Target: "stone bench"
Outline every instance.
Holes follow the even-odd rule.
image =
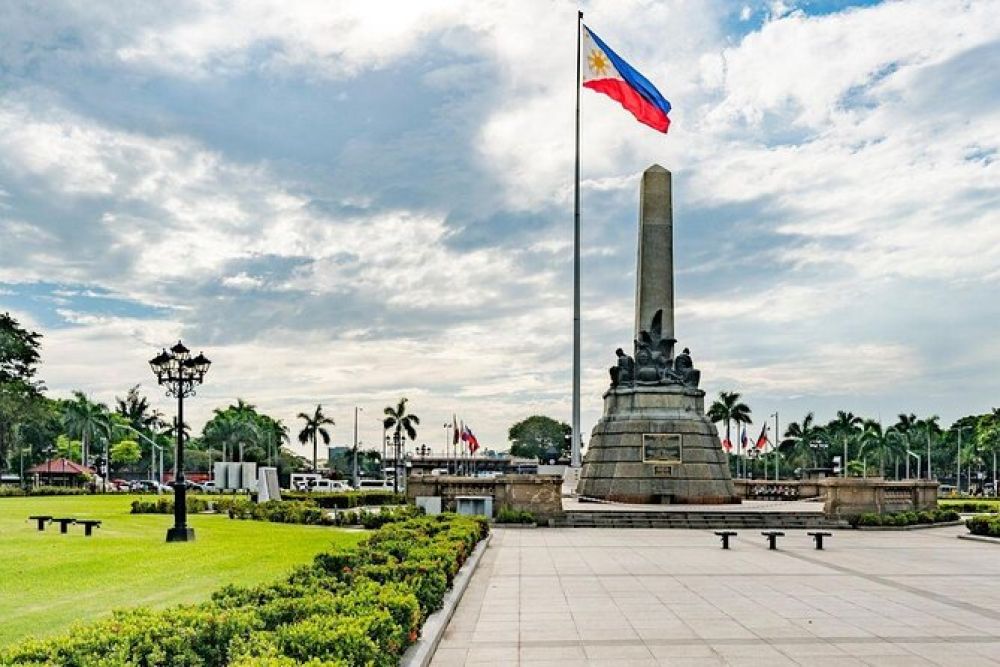
[[[769,545],[769,550],[777,550],[777,537],[783,537],[786,533],[779,531],[762,531],[761,535],[767,537]]]
[[[829,532],[815,531],[817,532],[808,532],[807,534],[813,537],[815,544],[816,550],[824,550],[823,541],[824,537],[829,537],[833,534]]]
[[[27,517],[31,520],[37,521],[37,531],[44,531],[45,527],[48,522],[52,521],[53,517],[49,515],[34,515]]]
[[[84,526],[85,536],[91,536],[93,529],[101,526],[102,522],[99,520],[79,520],[75,522]]]
[[[60,533],[65,535],[68,531],[68,525],[76,523],[76,518],[51,518],[52,522],[60,524]]]
[[[736,531],[716,531],[713,533],[721,538],[722,545],[722,549],[727,550],[729,549],[729,541],[730,537],[738,535]]]

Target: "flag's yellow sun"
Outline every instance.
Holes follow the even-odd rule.
[[[595,49],[588,55],[588,62],[591,70],[598,74],[603,75],[607,74],[608,66],[609,64],[603,53]]]

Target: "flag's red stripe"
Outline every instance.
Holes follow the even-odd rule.
[[[660,109],[649,102],[623,80],[610,78],[593,80],[585,82],[583,86],[607,95],[617,101],[641,122],[663,133],[667,133],[670,123],[669,117]]]

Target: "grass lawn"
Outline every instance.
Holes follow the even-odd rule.
[[[274,580],[334,543],[351,544],[364,537],[362,533],[326,527],[290,525],[251,521],[233,521],[224,516],[195,515],[188,518],[196,533],[196,542],[166,544],[164,534],[173,521],[172,515],[130,515],[130,503],[137,495],[0,498],[0,647],[30,635],[41,636],[65,631],[73,622],[107,615],[111,609],[142,605],[159,607],[203,600],[223,584],[251,584]],[[83,526],[69,526],[70,534],[60,535],[58,526],[51,524],[41,533],[27,517],[34,514],[100,519],[103,523],[90,538],[83,537]]]

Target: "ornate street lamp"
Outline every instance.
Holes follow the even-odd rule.
[[[174,513],[175,525],[167,531],[167,542],[194,541],[194,529],[187,526],[186,489],[187,485],[184,473],[184,441],[183,398],[195,395],[195,386],[202,383],[211,363],[202,353],[192,358],[189,349],[179,342],[168,350],[164,350],[148,362],[160,385],[166,386],[166,395],[178,398],[176,457],[175,455],[176,475],[173,483],[174,491]]]

